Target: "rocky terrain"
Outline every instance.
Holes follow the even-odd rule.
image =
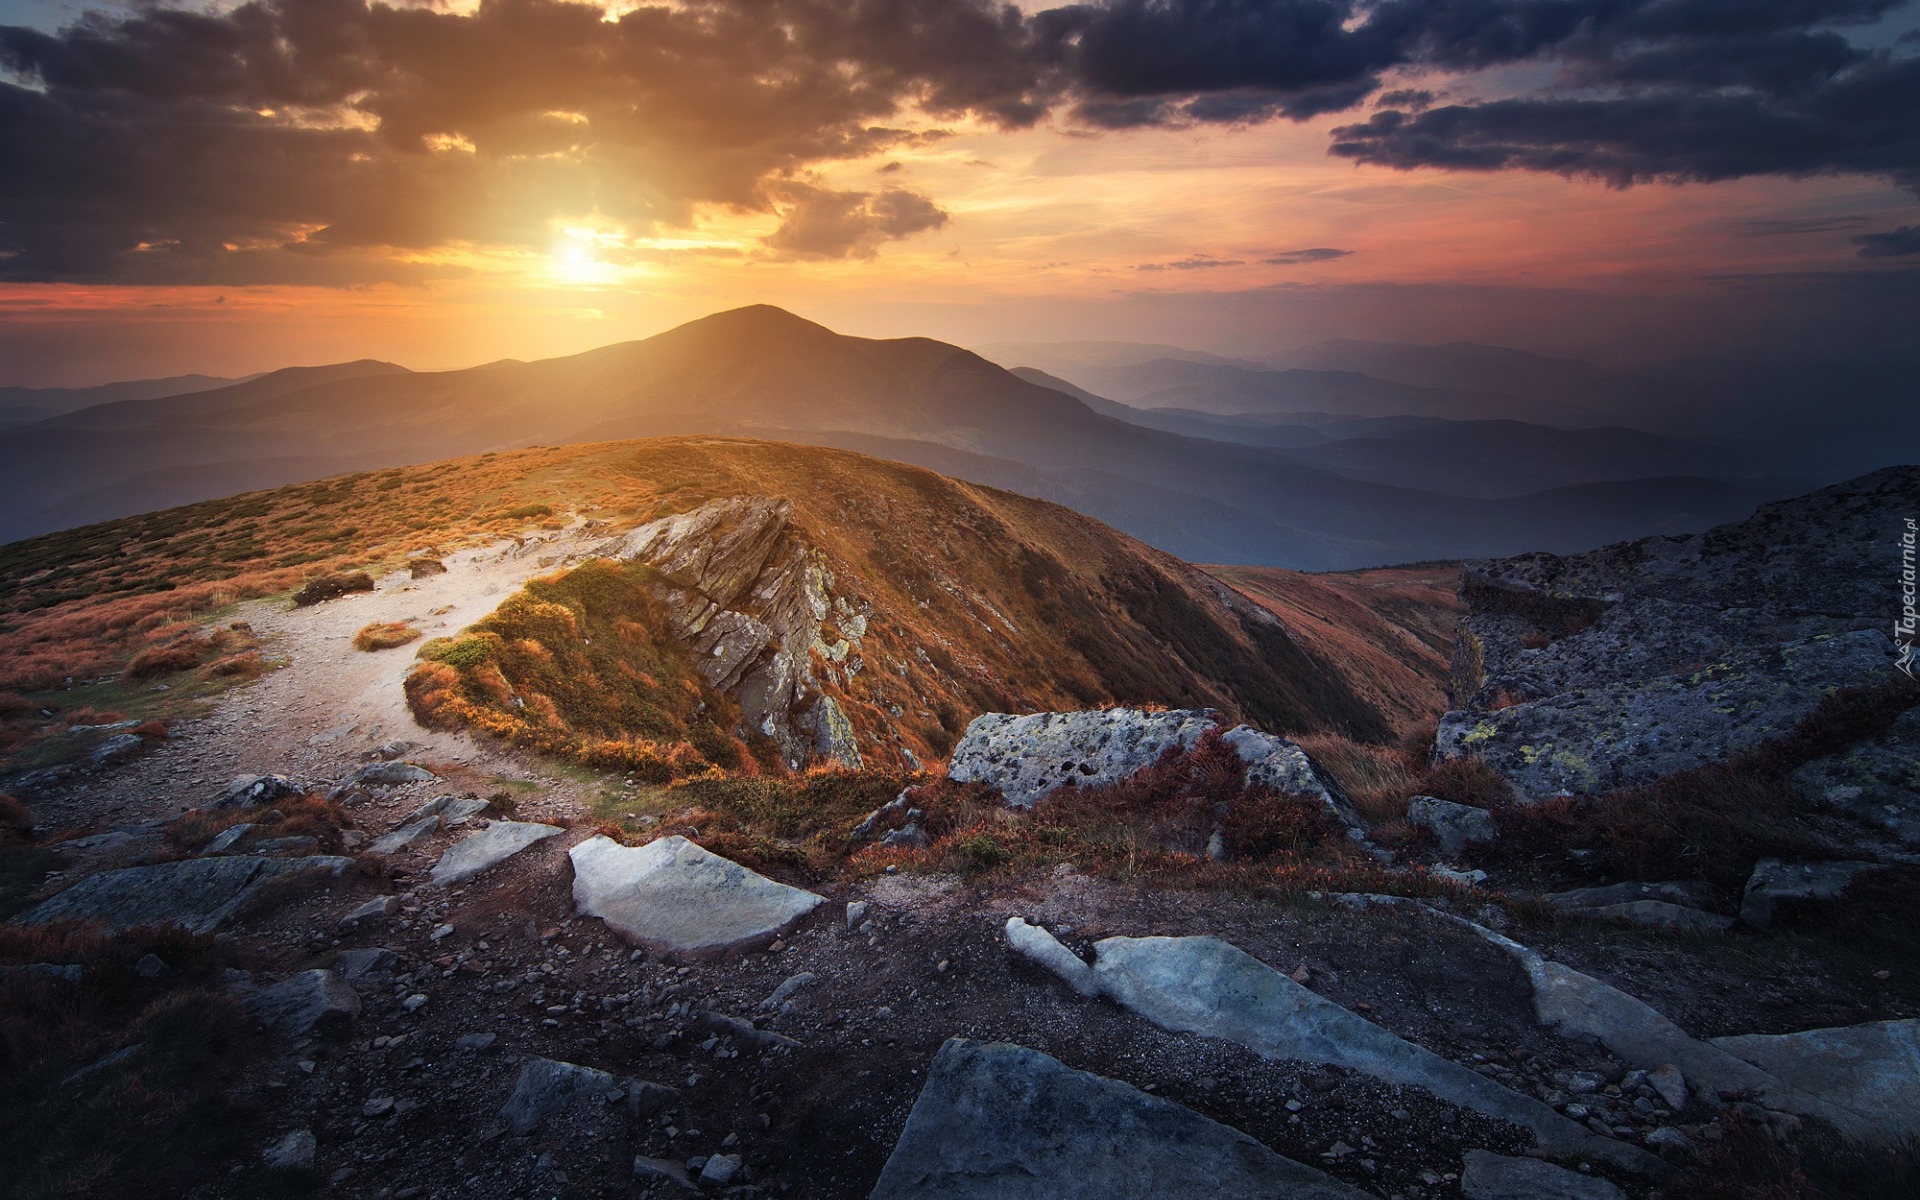
[[[1915,473],[1881,473],[1696,538],[1469,565],[1454,695],[1433,755],[1312,738],[1233,700],[971,711],[941,760],[873,764],[877,736],[847,703],[851,744],[822,734],[821,701],[884,665],[916,618],[807,494],[732,487],[616,528],[589,514],[391,570],[309,606],[273,593],[229,609],[277,666],[123,753],[94,753],[123,730],[68,734],[81,757],[9,776],[0,979],[6,997],[0,1130],[17,1194],[407,1197],[529,1195],[1563,1197],[1900,1195],[1915,1179],[1908,1141],[1920,1133],[1920,964],[1913,957],[1913,858],[1897,817],[1915,692],[1894,674],[1868,584],[1879,516],[1920,501]],[[407,707],[408,649],[355,649],[355,629],[419,628],[421,664],[500,628],[511,608],[578,600],[576,635],[599,627],[583,591],[596,561],[643,573],[632,611],[660,627],[619,645],[687,668],[689,703],[731,704],[792,762],[651,779],[456,725],[420,728]],[[944,532],[961,560],[1002,535],[1006,525]],[[499,700],[502,713],[540,709],[527,675]],[[1226,594],[1217,608],[1244,629],[1254,605]],[[1392,788],[1350,764],[1401,762]],[[1757,807],[1714,814],[1729,794]]]

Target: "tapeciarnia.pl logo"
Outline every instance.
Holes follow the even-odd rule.
[[[1916,678],[1916,626],[1920,619],[1916,612],[1916,518],[1906,518],[1902,535],[1901,612],[1894,629],[1894,639],[1898,653],[1897,667],[1910,678]]]

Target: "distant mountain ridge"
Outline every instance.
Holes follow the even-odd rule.
[[[680,434],[721,434],[836,445],[889,456],[1060,501],[1189,559],[1327,568],[1584,545],[1628,535],[1682,531],[1743,514],[1774,493],[1773,484],[1695,480],[1633,488],[1579,486],[1522,502],[1445,496],[1395,480],[1365,481],[1294,460],[1273,449],[1187,436],[1118,420],[1065,393],[1017,377],[971,352],[927,338],[880,340],[847,337],[773,307],[751,306],[693,321],[654,337],[557,359],[438,372],[410,372],[374,361],[275,374],[230,388],[94,408],[0,435],[0,537],[13,538],[115,513],[115,506],[185,502],[263,485],[263,467],[279,461],[291,483],[311,471],[361,470],[519,446]]]

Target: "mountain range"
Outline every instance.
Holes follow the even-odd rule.
[[[1133,419],[1142,410],[1022,377],[964,349],[926,338],[851,338],[767,305],[715,314],[650,338],[563,358],[424,373],[370,361],[285,370],[209,390],[92,405],[0,433],[0,538],[8,539],[275,484],[521,446],[678,434],[722,434],[836,445],[1064,503],[1189,560],[1329,569],[1543,549],[1573,550],[1624,537],[1698,529],[1800,488],[1798,479],[1700,474],[1682,444],[1609,430],[1570,439],[1543,428],[1469,423],[1464,429],[1403,408],[1387,426],[1354,425],[1352,409],[1325,410],[1342,396],[1372,396],[1388,407],[1427,393],[1398,383],[1349,379],[1314,394],[1313,434],[1286,431],[1267,441],[1223,433],[1219,413]],[[1226,359],[1186,367],[1249,373]]]

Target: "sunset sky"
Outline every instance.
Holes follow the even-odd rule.
[[[1483,341],[1632,361],[1686,353],[1817,355],[1920,348],[1920,8],[1903,0],[1169,0],[1007,8],[958,0],[726,0],[608,8],[537,0],[414,6],[323,0],[88,9],[62,0],[0,0],[0,384],[74,384],[191,371],[226,374],[370,356],[424,369],[559,354],[646,335],[717,309],[768,301],[858,335],[924,334],[959,342],[1131,338],[1262,356],[1328,337]]]

